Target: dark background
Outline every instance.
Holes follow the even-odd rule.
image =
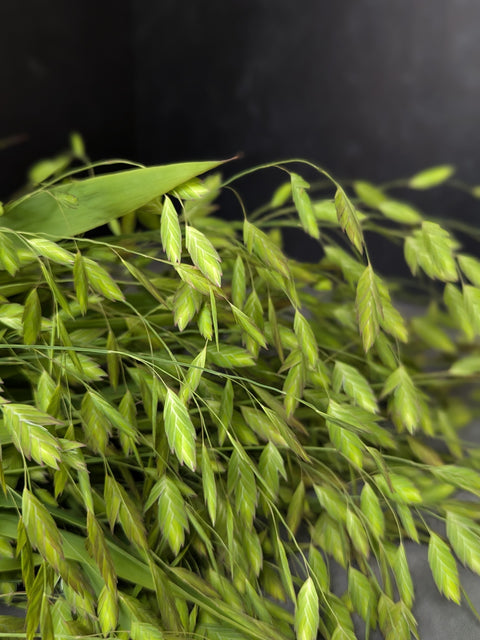
[[[48,5],[34,0],[0,0],[0,139],[23,133],[26,140],[0,152],[0,197],[4,198],[22,183],[27,167],[35,160],[63,149],[73,128],[83,134],[91,158],[125,157],[149,164],[243,154],[243,159],[227,167],[227,172],[265,161],[301,156],[321,164],[341,179],[360,178],[378,181],[407,176],[429,165],[455,163],[460,179],[480,184],[480,150],[478,130],[480,121],[480,3],[476,0],[339,0],[150,0],[82,1],[51,0]],[[432,214],[447,214],[476,222],[480,202],[443,188],[425,200]],[[242,187],[255,205],[271,189],[270,177],[251,179]]]

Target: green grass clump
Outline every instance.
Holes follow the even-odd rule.
[[[480,494],[480,460],[476,446],[462,440],[460,429],[473,418],[474,400],[458,393],[480,373],[480,260],[463,254],[457,241],[443,226],[394,196],[395,190],[357,181],[348,191],[318,168],[318,190],[296,172],[313,168],[299,162],[280,164],[288,180],[277,189],[269,206],[229,223],[215,213],[218,193],[243,176],[222,183],[221,176],[196,177],[220,163],[196,163],[126,171],[82,178],[57,159],[32,171],[42,184],[6,205],[0,228],[0,374],[3,381],[0,432],[0,593],[4,601],[26,610],[25,622],[8,616],[0,619],[0,637],[57,639],[98,637],[139,640],[172,639],[353,640],[354,622],[399,640],[415,635],[414,590],[403,541],[428,544],[430,566],[439,591],[456,603],[463,601],[457,561],[480,573],[480,509],[477,501],[458,498],[457,490]],[[413,278],[403,287],[380,276],[371,264],[364,233],[377,232],[402,245]],[[298,263],[284,254],[279,231],[300,228],[320,244],[322,258],[313,264]],[[451,168],[440,167],[414,176],[402,186],[425,190],[449,179]],[[398,305],[407,290],[421,293],[426,304],[405,316]],[[332,594],[330,573],[338,564],[347,576],[347,592]],[[112,235],[84,234],[108,222]]]

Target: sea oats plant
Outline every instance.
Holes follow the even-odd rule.
[[[223,183],[218,174],[197,178],[220,163],[196,163],[124,170],[82,177],[67,162],[85,156],[77,137],[73,153],[37,166],[32,174],[37,186],[5,205],[0,224],[0,345],[1,405],[0,592],[4,602],[26,611],[25,618],[0,617],[0,638],[72,638],[259,640],[352,640],[377,627],[386,639],[416,638],[415,593],[403,541],[428,545],[429,563],[438,589],[453,602],[469,602],[458,579],[458,561],[480,574],[480,504],[480,449],[463,441],[460,430],[473,416],[474,401],[463,391],[480,371],[480,260],[464,254],[452,234],[412,206],[396,199],[394,190],[356,181],[348,191],[320,169],[318,190],[299,175],[313,168],[299,162],[282,162],[277,174],[284,179],[268,206],[250,214],[232,197],[238,220],[226,222],[214,212],[218,192],[238,183],[242,175]],[[404,317],[399,310],[403,289],[381,277],[372,265],[364,240],[367,230],[403,243],[412,278],[406,288],[423,293],[426,303]],[[312,264],[296,263],[282,251],[280,229],[301,228],[319,243],[319,260]],[[442,167],[417,174],[403,185],[415,189],[429,188],[450,178],[451,168]],[[330,578],[332,569],[346,572],[346,592],[335,592]]]

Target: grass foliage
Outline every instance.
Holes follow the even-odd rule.
[[[426,219],[419,209],[396,198],[397,190],[357,181],[347,189],[307,164],[283,162],[281,176],[287,176],[267,207],[228,223],[214,212],[217,195],[242,176],[223,184],[218,174],[196,178],[219,163],[193,163],[85,177],[67,169],[71,160],[85,157],[77,137],[71,153],[33,168],[31,189],[6,205],[0,228],[0,374],[3,381],[0,432],[0,593],[2,600],[27,611],[25,621],[1,616],[0,637],[58,639],[78,638],[256,640],[354,640],[361,629],[380,629],[385,638],[406,639],[416,635],[415,592],[403,543],[409,540],[428,545],[429,564],[439,591],[455,602],[467,601],[458,578],[458,561],[480,574],[480,449],[462,439],[461,429],[473,418],[474,399],[465,401],[465,390],[480,372],[480,260],[463,254],[458,241],[438,221]],[[403,290],[376,272],[366,246],[367,232],[383,234],[403,246],[412,277],[407,287],[427,295],[427,304],[405,317],[398,306]],[[297,263],[282,252],[280,229],[300,228],[320,244],[322,258],[314,264]],[[426,190],[451,178],[451,167],[436,167],[404,182],[403,187]],[[331,572],[345,571],[346,593],[332,593]],[[108,221],[112,235],[83,235]],[[297,171],[304,171],[320,182],[309,184]]]

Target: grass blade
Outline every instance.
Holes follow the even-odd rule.
[[[143,206],[152,200],[172,190],[176,187],[196,176],[219,166],[222,162],[216,161],[165,165],[106,174],[37,191],[21,199],[7,204],[2,221],[3,226],[20,231],[46,234],[55,238],[71,237],[101,226]]]

